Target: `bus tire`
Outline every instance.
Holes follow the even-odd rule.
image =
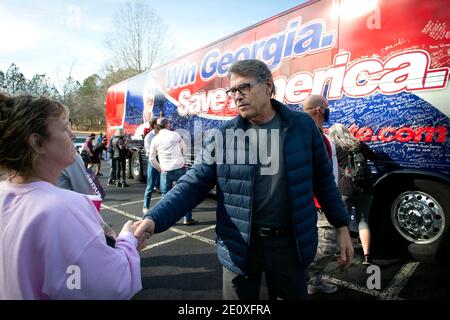
[[[434,181],[422,180],[418,179],[414,181],[417,188],[423,195],[428,195],[428,199],[421,200],[434,208],[429,208],[434,211],[432,218],[441,220],[434,223],[435,231],[432,232],[433,237],[431,237],[426,241],[415,241],[410,244],[408,248],[409,252],[416,260],[428,262],[435,262],[445,259],[444,248],[448,248],[450,219],[450,201],[449,197],[450,193],[450,185]]]
[[[442,255],[442,248],[447,246],[444,239],[448,239],[448,230],[450,222],[450,205],[448,197],[450,193],[449,186],[445,183],[421,179],[410,179],[397,184],[391,182],[383,186],[382,191],[377,191],[371,214],[372,243],[376,252],[382,255],[401,255],[409,253],[415,260],[426,262],[436,262]]]
[[[140,155],[138,151],[133,151],[131,158],[130,172],[133,179],[139,182],[143,182],[144,180],[143,170],[142,167],[142,163]]]

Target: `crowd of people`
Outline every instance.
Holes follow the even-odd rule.
[[[87,139],[79,156],[74,149],[68,109],[58,102],[42,97],[0,95],[0,269],[0,299],[130,299],[142,288],[139,251],[152,234],[165,231],[182,218],[185,225],[196,224],[191,212],[206,196],[213,187],[217,187],[217,255],[223,267],[223,299],[259,299],[261,276],[265,274],[270,299],[306,299],[308,294],[336,292],[337,287],[324,281],[322,276],[325,265],[334,258],[344,270],[352,264],[354,252],[349,230],[350,212],[355,211],[364,255],[363,264],[371,264],[368,214],[373,196],[370,171],[359,169],[361,159],[375,159],[376,155],[363,143],[359,141],[341,124],[333,124],[325,135],[323,124],[329,120],[330,111],[325,97],[312,95],[304,101],[304,112],[294,112],[272,98],[275,94],[275,86],[269,67],[259,60],[242,60],[234,63],[229,69],[227,94],[236,104],[239,114],[219,129],[223,134],[230,130],[254,130],[257,134],[256,146],[271,151],[270,162],[279,158],[277,171],[267,175],[265,169],[272,164],[258,160],[256,164],[238,164],[227,161],[226,152],[238,152],[236,145],[217,145],[217,139],[208,139],[204,145],[205,150],[224,147],[223,159],[203,159],[187,170],[185,161],[186,145],[180,135],[171,129],[169,119],[162,117],[149,119],[149,128],[144,137],[144,147],[148,157],[147,186],[144,194],[143,219],[134,223],[128,221],[117,236],[103,220],[90,197],[105,198],[104,190],[98,183],[103,155],[107,152],[112,162],[108,185],[126,188],[125,165],[128,154],[128,141],[122,129],[118,129],[108,142],[106,136],[91,134]],[[151,194],[159,186],[163,197],[154,207],[150,207]],[[261,131],[266,131],[268,139],[262,139]],[[207,151],[201,157],[211,156]]]

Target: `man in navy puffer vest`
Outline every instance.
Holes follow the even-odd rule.
[[[352,263],[353,249],[348,229],[350,217],[346,210],[334,180],[331,164],[320,133],[310,116],[302,112],[291,111],[279,102],[270,98],[276,93],[271,71],[263,62],[256,60],[237,61],[230,67],[228,77],[230,86],[227,92],[238,108],[239,115],[228,122],[209,139],[205,142],[202,155],[188,172],[181,178],[173,189],[139,221],[135,235],[142,240],[146,232],[151,234],[165,231],[201,202],[215,185],[217,189],[217,249],[218,257],[223,266],[223,299],[258,299],[262,272],[265,273],[270,299],[306,299],[305,269],[313,261],[317,248],[317,215],[313,198],[313,193],[318,200],[329,222],[337,229],[340,252],[339,262],[345,269]]]

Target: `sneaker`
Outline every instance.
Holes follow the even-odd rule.
[[[122,188],[127,187],[129,187],[129,185],[124,181],[123,180],[121,184]]]
[[[192,225],[197,223],[199,222],[193,219],[190,220],[184,220],[183,224],[186,225]]]
[[[160,189],[156,187],[154,187],[153,191],[159,193],[161,193]]]
[[[115,183],[115,181],[110,179],[109,181],[108,179],[107,186],[109,186],[116,184]]]
[[[119,181],[116,182],[116,187],[122,187],[122,183]]]
[[[338,289],[336,285],[331,284],[324,281],[323,280],[320,284],[316,285],[312,285],[308,284],[308,294],[312,295],[313,294],[317,294],[324,293],[328,294],[335,293]]]
[[[143,208],[143,210],[142,211],[144,215],[150,210],[147,208]]]
[[[362,264],[365,265],[370,265],[372,264],[372,260],[369,255],[364,255],[364,257],[362,261]]]

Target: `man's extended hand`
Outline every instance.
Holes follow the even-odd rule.
[[[134,236],[137,238],[139,243],[138,248],[139,251],[143,249],[145,247],[145,243],[144,243],[148,238],[154,234],[155,225],[153,221],[154,220],[149,219],[145,219],[141,220],[134,223],[134,227],[135,225],[136,229],[134,232]]]
[[[338,262],[344,270],[348,268],[352,263],[353,258],[354,254],[354,251],[349,231],[348,227],[345,226],[337,229],[338,241],[339,246],[340,250],[340,255],[338,258]]]

